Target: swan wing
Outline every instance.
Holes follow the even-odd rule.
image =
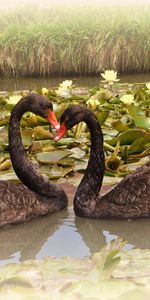
[[[145,166],[141,168],[139,168],[133,173],[127,176],[116,186],[108,193],[109,195],[109,201],[115,203],[113,204],[122,205],[128,205],[134,203],[141,203],[142,201],[150,203],[150,167]]]

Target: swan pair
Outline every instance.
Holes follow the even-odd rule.
[[[54,141],[57,141],[64,136],[68,129],[70,129],[75,125],[82,121],[86,123],[90,131],[91,137],[91,150],[90,157],[87,168],[75,195],[74,200],[74,210],[76,215],[81,217],[98,218],[106,217],[127,218],[150,217],[150,162],[143,167],[138,169],[132,174],[127,176],[115,187],[103,196],[99,197],[99,192],[101,188],[105,167],[103,144],[103,135],[99,124],[94,114],[87,108],[79,105],[75,105],[65,110],[60,119],[61,126],[60,127],[54,114],[52,104],[43,96],[31,93],[20,100],[13,109],[11,114],[9,130],[9,147],[10,155],[14,170],[23,184],[12,183],[11,181],[0,181],[0,226],[22,222],[50,213],[56,212],[67,207],[68,203],[68,199],[66,194],[62,188],[54,184],[38,173],[30,162],[27,157],[21,140],[20,125],[20,121],[22,116],[27,110],[46,118],[58,131]]]

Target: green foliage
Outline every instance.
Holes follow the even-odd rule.
[[[71,97],[67,98],[64,104],[64,98],[55,94],[55,90],[47,90],[47,95],[50,100],[53,93],[53,102],[54,110],[59,119],[65,108],[71,105],[79,103],[90,107],[93,111],[102,127],[104,138],[105,161],[106,169],[106,175],[113,176],[125,176],[129,171],[129,163],[137,162],[141,165],[146,162],[142,158],[150,155],[150,120],[149,107],[145,105],[145,100],[135,96],[144,90],[147,100],[150,100],[150,94],[148,89],[146,89],[145,84],[133,84],[129,94],[133,96],[133,103],[129,104],[122,101],[122,95],[128,95],[128,86],[116,83],[112,86],[110,92],[110,87],[101,86],[91,90],[87,90],[85,95],[82,94],[82,89],[76,88],[71,91]],[[65,137],[56,144],[53,140],[53,136],[56,134],[53,130],[49,128],[47,121],[30,113],[26,113],[23,117],[21,123],[21,131],[23,143],[26,150],[31,159],[38,161],[41,172],[46,174],[50,179],[67,178],[77,173],[83,173],[87,165],[90,151],[90,135],[86,125],[83,121],[67,133],[67,137]],[[1,110],[0,117],[0,160],[0,175],[6,174],[8,168],[11,176],[13,175],[11,165],[8,161],[4,162],[5,159],[9,159],[8,146],[8,128],[10,115],[10,111],[15,104],[11,104],[11,108],[7,103],[9,98],[7,94],[0,106]],[[115,99],[119,100],[114,103],[111,99]],[[22,92],[15,98],[19,99]],[[80,98],[80,92],[82,95]]]
[[[0,295],[1,299],[12,300],[10,299],[24,300],[28,299],[37,300],[53,300],[57,299],[66,300],[75,300],[80,299],[85,300],[89,299],[100,300],[122,300],[127,299],[131,300],[144,299],[146,300],[150,298],[150,250],[142,250],[138,249],[123,251],[124,242],[119,238],[101,249],[100,253],[94,253],[91,257],[83,259],[75,259],[68,257],[54,258],[56,257],[48,257],[43,260],[29,260],[19,263],[20,264],[15,263],[0,267]]]
[[[106,7],[99,6],[73,7],[60,7],[51,7],[44,8],[32,7],[28,7],[28,9],[18,9],[15,11],[1,12],[0,25],[0,75],[18,75],[22,76],[31,75],[78,74],[97,74],[106,69],[116,69],[120,72],[149,72],[150,50],[149,52],[150,42],[150,36],[149,32],[150,24],[150,6],[125,7],[120,6]]]

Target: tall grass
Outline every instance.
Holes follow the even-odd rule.
[[[22,76],[59,75],[80,74],[84,75],[93,74],[97,74],[106,69],[115,69],[121,73],[150,72],[150,4],[149,6],[127,7],[114,6],[110,7],[92,6],[81,9],[81,6],[76,8],[66,7],[60,9],[55,7],[45,9],[34,7],[1,13],[0,22],[0,75],[7,76],[15,75]]]

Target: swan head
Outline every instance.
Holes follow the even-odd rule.
[[[57,130],[57,134],[54,139],[56,142],[60,140],[66,133],[67,131],[80,122],[85,120],[88,115],[92,113],[89,109],[83,106],[79,105],[74,105],[72,106],[67,108],[63,113],[60,118],[60,127],[58,131]]]
[[[34,93],[30,93],[25,97],[20,100],[16,106],[16,109],[20,111],[20,114],[22,114],[27,111],[30,111],[34,113],[35,114],[39,115],[43,118],[47,119],[52,126],[57,130],[58,130],[60,126],[58,121],[53,110],[53,106],[46,96],[41,95]]]

